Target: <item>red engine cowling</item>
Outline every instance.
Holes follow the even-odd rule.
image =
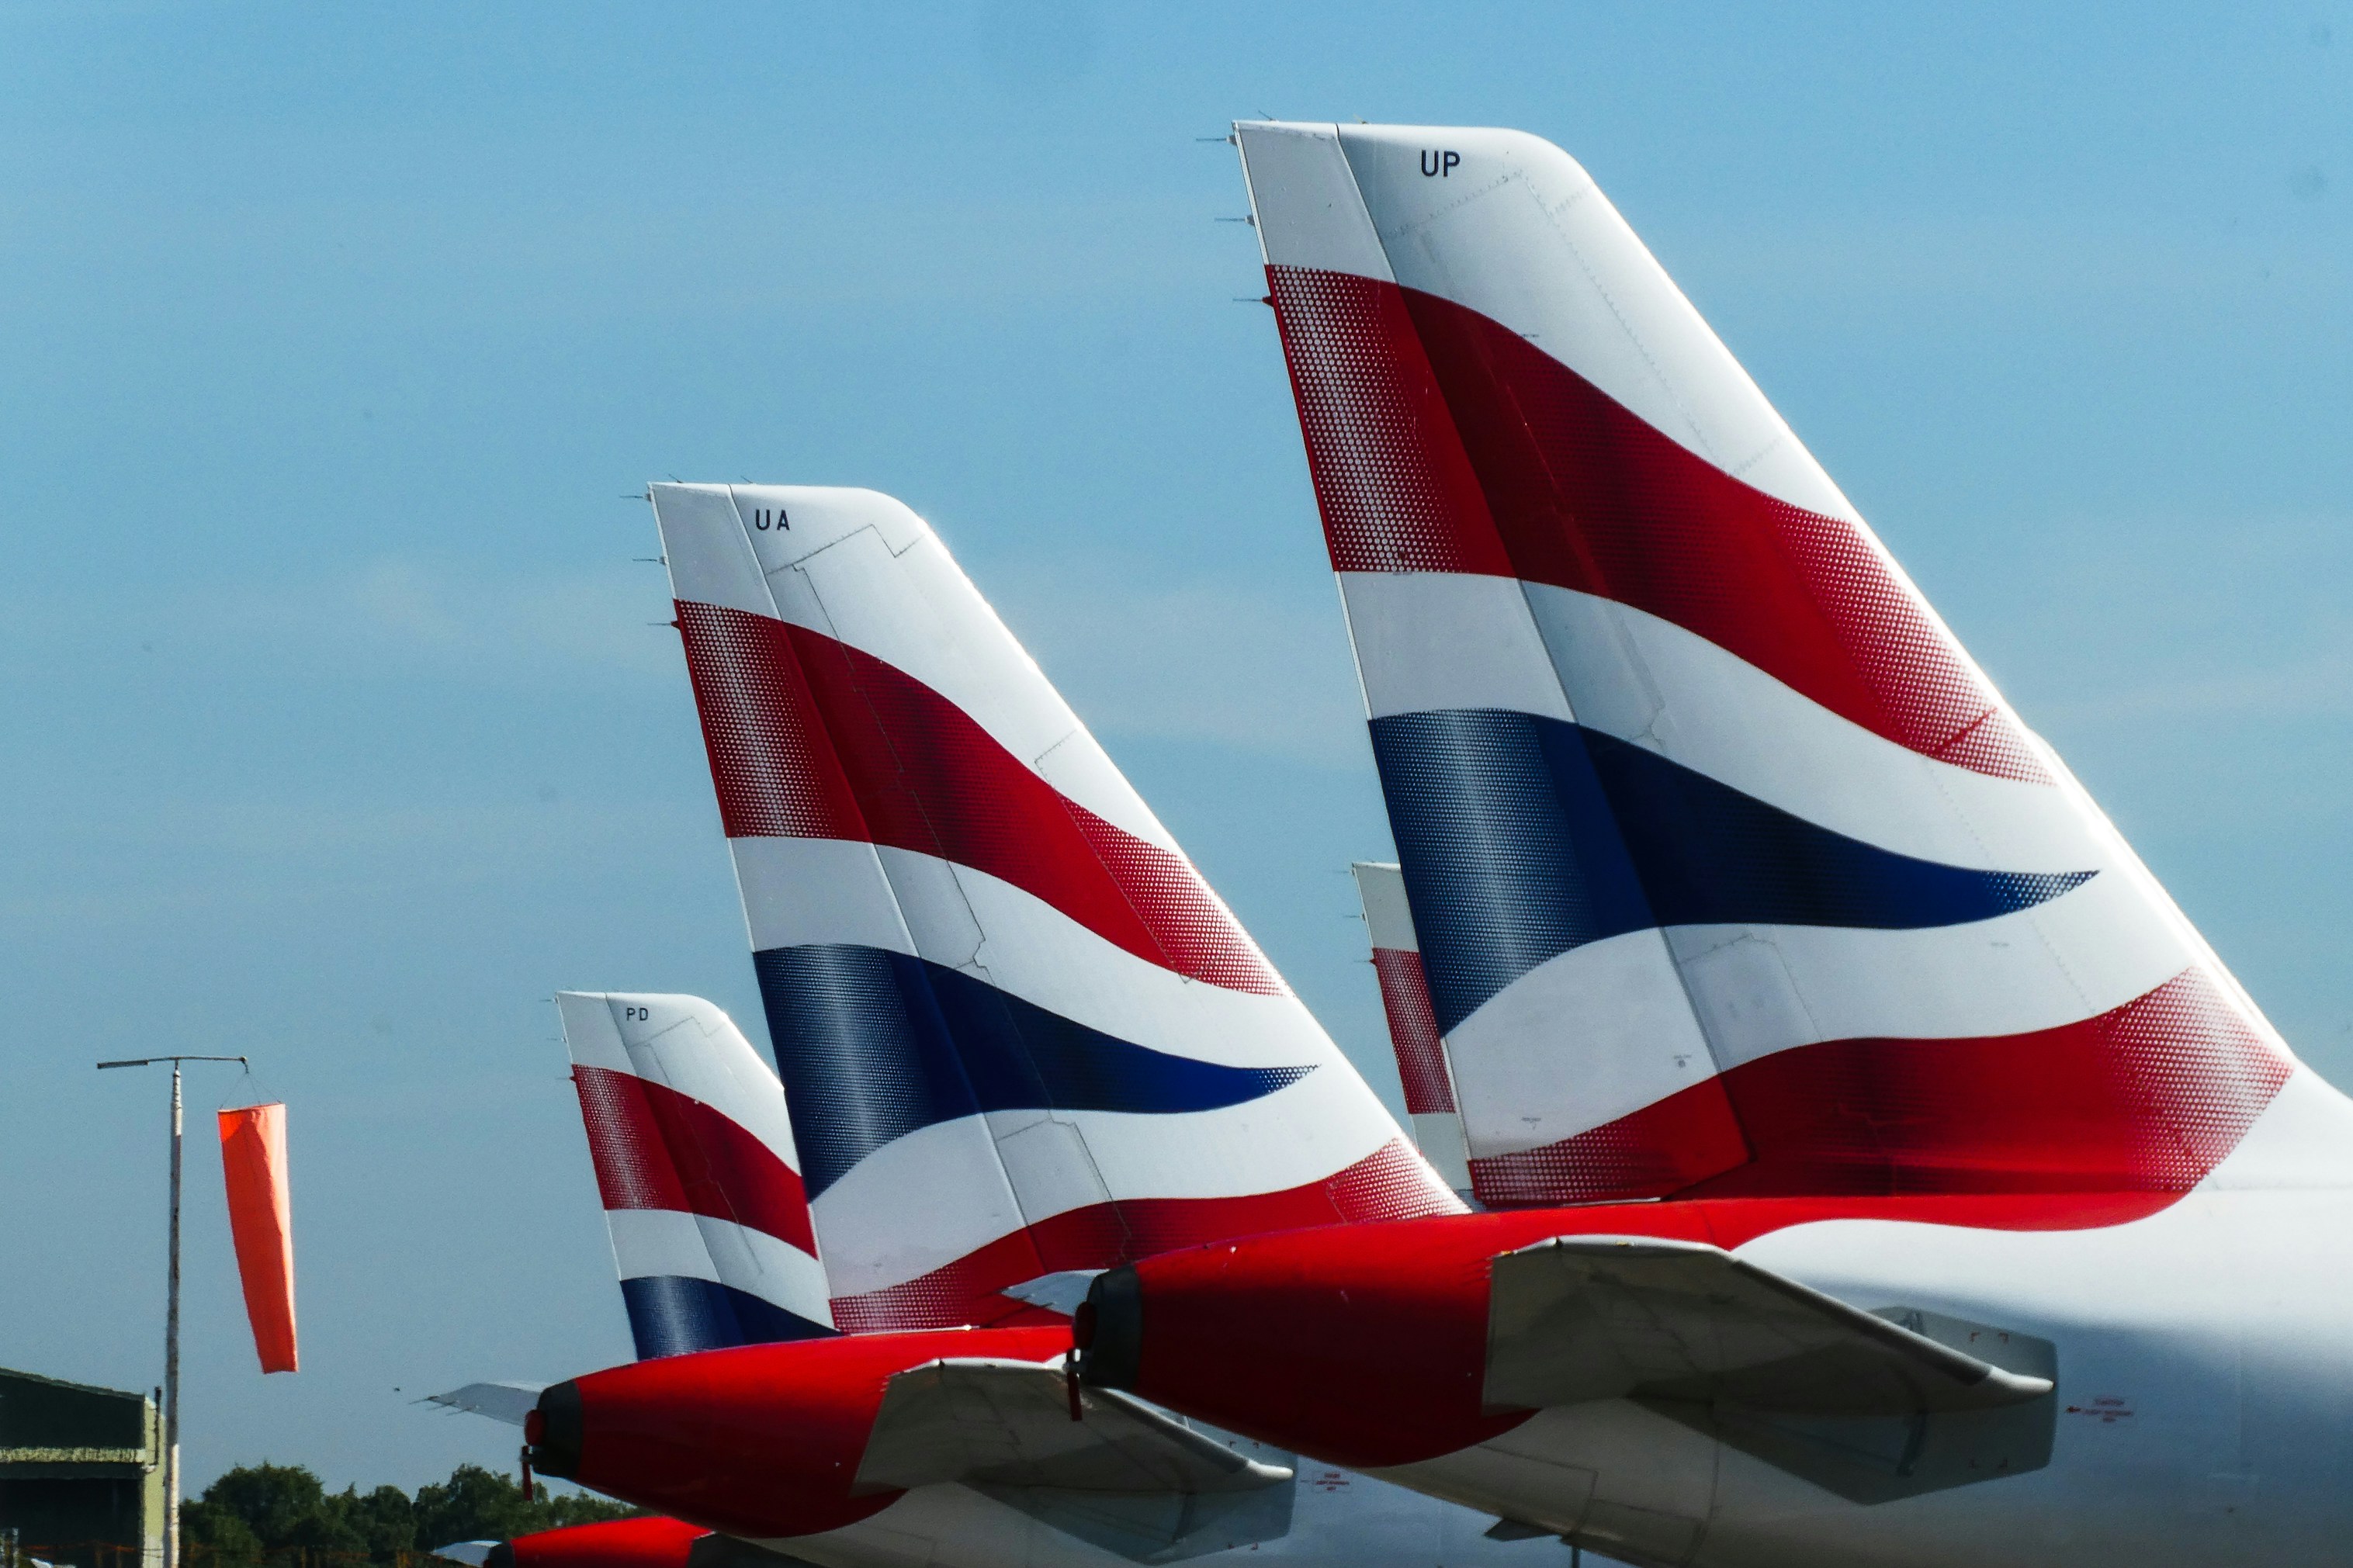
[[[482,1568],[687,1568],[693,1543],[711,1534],[705,1528],[659,1516],[646,1516],[555,1529],[516,1537],[493,1548]]]
[[[1635,1229],[1648,1235],[1704,1240],[1707,1223],[1696,1211],[1651,1205],[1437,1217],[1287,1232],[1161,1255],[1099,1276],[1076,1322],[1084,1382],[1123,1389],[1232,1431],[1356,1469],[1423,1460],[1482,1442],[1527,1419],[1527,1413],[1482,1414],[1491,1258],[1551,1235]]]
[[[885,1333],[747,1346],[638,1362],[553,1385],[543,1393],[526,1429],[536,1468],[712,1530],[759,1539],[810,1534],[856,1522],[890,1504],[895,1491],[852,1497],[851,1487],[891,1375],[945,1357],[993,1357],[1041,1362],[1060,1356],[1070,1345],[1066,1328],[1052,1327]]]

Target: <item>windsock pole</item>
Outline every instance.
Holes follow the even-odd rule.
[[[232,1061],[248,1066],[245,1057],[179,1055],[98,1063],[99,1069],[136,1067],[169,1062],[172,1068],[170,1139],[167,1295],[162,1447],[164,1500],[163,1568],[180,1568],[180,1518],[179,1365],[183,1160],[183,1114],[182,1064],[186,1061]]]
[[[175,1059],[172,1065],[169,1247],[165,1367],[165,1398],[164,1447],[165,1510],[162,1568],[178,1568],[180,1558],[179,1509],[181,1495],[179,1417],[179,1380],[182,1206],[184,1146],[182,1064]]]

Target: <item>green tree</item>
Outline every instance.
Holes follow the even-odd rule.
[[[419,1487],[414,1505],[416,1535],[425,1550],[466,1540],[512,1538],[539,1527],[517,1481],[473,1464],[459,1465],[447,1482]]]
[[[648,1510],[610,1500],[585,1493],[555,1495],[542,1487],[540,1500],[534,1505],[540,1523],[534,1527],[543,1529],[596,1522],[645,1515]]]
[[[385,1485],[361,1496],[353,1487],[329,1500],[358,1539],[366,1553],[375,1562],[387,1562],[417,1547],[416,1510],[409,1496],[396,1487]]]
[[[230,1469],[183,1509],[183,1531],[202,1568],[353,1568],[364,1563],[382,1568],[417,1568],[417,1553],[468,1540],[501,1540],[555,1527],[626,1517],[641,1510],[587,1495],[554,1495],[543,1487],[529,1500],[514,1479],[471,1464],[458,1467],[447,1482],[425,1485],[413,1499],[396,1486],[379,1486],[363,1495],[354,1486],[331,1495],[308,1468],[265,1463]]]
[[[228,1568],[232,1565],[259,1564],[264,1552],[260,1539],[239,1515],[224,1506],[202,1499],[186,1501],[180,1511],[183,1538],[191,1547],[204,1549],[206,1559]]]
[[[416,1541],[422,1551],[464,1540],[503,1539],[551,1528],[629,1517],[644,1511],[612,1500],[580,1494],[556,1495],[539,1486],[536,1498],[526,1501],[518,1481],[474,1465],[460,1465],[446,1483],[422,1486],[416,1496]]]
[[[210,1509],[221,1510],[240,1520],[267,1552],[290,1546],[316,1544],[311,1538],[320,1532],[322,1506],[326,1499],[323,1487],[314,1473],[302,1466],[282,1466],[266,1462],[230,1469],[207,1488],[200,1500]]]

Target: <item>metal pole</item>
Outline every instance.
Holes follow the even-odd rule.
[[[243,1056],[175,1055],[97,1063],[99,1069],[142,1067],[168,1061],[173,1070],[172,1082],[165,1378],[163,1391],[163,1466],[164,1476],[164,1511],[162,1568],[180,1568],[180,1451],[179,1368],[183,1158],[184,1132],[182,1064],[188,1060],[249,1064]]]
[[[180,1437],[179,1385],[183,1153],[184,1146],[182,1064],[175,1059],[172,1065],[169,1248],[164,1397],[164,1521],[163,1568],[180,1568]]]

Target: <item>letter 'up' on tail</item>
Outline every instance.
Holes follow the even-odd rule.
[[[781,1085],[726,1014],[709,1001],[687,995],[560,992],[556,997],[633,1338],[639,1358],[831,1334],[828,1296]]]
[[[2181,1190],[2207,1176],[2293,1079],[2299,1104],[2326,1098],[2047,746],[2031,734],[1581,167],[1539,138],[1502,130],[1246,122],[1236,127],[1314,487],[1367,702],[1374,748],[1480,1197],[1504,1205],[1678,1194]]]
[[[1303,1225],[1455,1210],[1456,1201],[918,516],[890,497],[855,489],[658,484],[650,487],[725,831],[731,841],[763,998],[834,1294],[834,1322],[848,1331],[1006,1321],[1038,1310],[1002,1292],[1046,1275],[1103,1268],[1172,1247]]]
[[[1463,1134],[1441,1039],[1438,1030],[1399,865],[1356,861],[1351,868],[1359,892],[1375,970],[1404,1098],[1417,1143],[1430,1164],[1460,1194],[1471,1191]]]

